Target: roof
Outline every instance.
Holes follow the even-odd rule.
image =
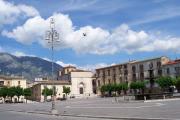
[[[70,82],[66,80],[67,81],[61,80],[58,81],[56,80],[57,81],[53,80],[55,81],[50,80],[49,81],[45,81],[39,82],[35,85],[71,85],[71,82]]]
[[[146,59],[143,60],[133,61],[129,63],[133,64],[143,62],[145,62],[153,60],[161,59],[163,57],[169,58],[165,56],[160,56],[162,57],[158,57]]]
[[[170,61],[164,65],[168,65],[179,64],[180,63],[180,59],[176,59],[178,60]]]
[[[96,70],[104,69],[116,67],[122,65],[129,64],[129,62],[124,62],[126,63],[121,63],[117,64],[104,67],[98,68]]]
[[[23,78],[25,77],[20,76],[10,76],[0,75],[0,78],[6,80],[18,79],[21,80],[27,80]]]
[[[123,63],[121,63],[114,65],[109,66],[96,69],[97,70],[110,68],[122,65],[129,64],[133,64],[137,63],[144,62],[152,60],[161,59],[163,57],[167,57],[165,56],[160,56],[162,57],[157,57],[148,59],[140,60],[135,60]]]
[[[68,65],[70,66],[62,67],[65,68],[77,68],[74,66]]]
[[[75,69],[77,70],[70,71],[73,72],[90,72],[92,71],[85,70]]]

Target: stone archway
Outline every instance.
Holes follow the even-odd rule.
[[[84,83],[82,81],[79,85],[79,94],[84,94]]]

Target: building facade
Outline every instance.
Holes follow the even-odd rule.
[[[61,98],[63,98],[65,94],[63,92],[63,86],[68,87],[70,87],[71,90],[71,83],[70,83],[66,81],[42,81],[36,84],[31,87],[32,92],[32,96],[30,98],[31,100],[40,102],[44,102],[45,98],[42,94],[43,90],[46,88],[53,89],[53,86],[55,86],[56,99]],[[46,100],[47,98],[47,100],[51,99],[51,96],[47,96]],[[68,96],[70,96],[69,94]]]
[[[180,77],[180,59],[176,59],[178,60],[170,61],[162,66],[163,70],[163,76],[169,76],[173,78],[177,78]]]
[[[59,72],[59,77],[58,77],[60,81],[62,80],[71,82],[71,96],[73,96],[77,98],[77,97],[81,97],[94,96],[93,87],[93,79],[95,79],[92,72],[90,71],[80,70],[73,66],[66,66],[68,67],[64,67],[62,71]]]
[[[96,80],[97,90],[98,92],[98,88],[103,85],[113,83],[111,84],[116,83],[120,83],[124,82],[128,83],[129,79],[130,64],[128,63],[122,63],[124,64],[119,64],[107,67],[96,69]]]
[[[22,78],[24,77],[14,76],[5,76],[1,75],[0,78],[0,87],[17,87],[18,86],[24,89],[27,88],[27,84],[26,79]],[[14,96],[12,99],[13,102],[17,102],[18,98],[17,96]],[[24,101],[24,96],[20,96],[20,100],[19,98],[20,101]],[[5,99],[10,99],[8,97]]]
[[[19,87],[26,88],[27,86],[26,81],[27,80],[22,77],[14,76],[0,76],[0,84],[1,86],[12,87],[21,86]]]
[[[137,61],[130,61],[126,63],[119,64],[107,67],[96,69],[96,78],[97,88],[98,88],[103,85],[108,84],[119,83],[123,83],[125,82],[129,84],[130,83],[133,81],[139,81],[148,80],[152,83],[154,79],[162,75],[162,65],[163,65],[169,62],[169,58],[162,56],[164,57],[161,57],[149,59]]]

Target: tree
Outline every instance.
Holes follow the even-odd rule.
[[[43,95],[45,99],[44,98],[45,102],[47,100],[47,96],[51,96],[51,98],[53,94],[53,90],[46,87],[45,87],[42,92],[42,96]]]
[[[6,96],[8,96],[8,88],[6,87],[2,87],[1,90],[1,95],[3,98],[5,102]]]
[[[23,88],[19,87],[21,86],[16,86],[18,87],[15,87],[15,94],[18,98],[18,103],[19,101],[20,96],[24,95],[23,94]]]
[[[30,88],[25,88],[23,91],[23,95],[25,96],[26,102],[27,104],[27,97],[31,96],[32,92]]]
[[[121,83],[122,91],[123,89],[125,95],[126,93],[127,95],[128,85],[127,83]]]
[[[156,83],[164,90],[162,91],[166,91],[166,89],[169,89],[171,85],[172,87],[173,83],[174,85],[173,80],[171,77],[167,76],[168,77],[161,77],[156,79]]]
[[[133,89],[135,94],[137,93],[137,89],[142,91],[142,93],[144,93],[145,83],[144,81],[138,81],[136,82],[131,82],[130,87],[130,89]]]
[[[11,98],[11,102],[12,102],[12,98],[16,95],[16,87],[11,87],[7,89],[7,95]]]
[[[108,92],[109,96],[113,95],[112,94],[113,89],[114,89],[112,84],[108,84],[107,83],[106,88]]]
[[[70,87],[63,86],[63,93],[67,94],[66,95],[66,99],[67,97],[67,95],[71,92]]]
[[[105,94],[106,91],[107,93],[107,86],[106,85],[102,85],[100,88],[101,94],[103,97]]]
[[[175,80],[173,80],[173,83],[176,87],[179,93],[180,91],[180,77],[179,77]]]

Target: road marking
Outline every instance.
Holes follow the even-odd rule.
[[[153,105],[147,105],[135,107],[117,107],[119,106],[115,107],[111,107],[113,106],[108,107],[108,106],[103,107],[102,105],[102,107],[98,106],[100,107],[96,106],[92,107],[94,106],[67,106],[64,108],[83,108],[87,109],[90,108],[88,109],[95,108],[99,109],[108,108],[114,108],[112,109],[116,108],[114,109],[123,108],[128,108],[126,109],[132,108],[136,108],[134,109],[140,108],[144,108],[153,107],[157,107],[165,105],[166,104],[160,103],[156,103]]]

